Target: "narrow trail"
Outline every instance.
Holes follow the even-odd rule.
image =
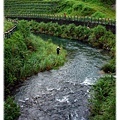
[[[89,92],[91,85],[100,77],[104,75],[100,73],[100,69],[102,65],[106,63],[109,58],[107,55],[101,53],[100,50],[97,50],[88,46],[77,42],[64,39],[42,35],[40,36],[45,40],[49,38],[51,38],[53,42],[59,45],[62,44],[64,48],[68,51],[68,61],[62,66],[57,70],[52,70],[38,73],[38,74],[31,77],[22,84],[22,86],[15,91],[15,98],[16,102],[20,105],[21,113],[21,115],[18,120],[88,120],[89,113],[88,100],[89,96],[90,98]]]

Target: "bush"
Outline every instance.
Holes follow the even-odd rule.
[[[90,106],[91,115],[90,116],[90,120],[115,120],[115,101],[116,103],[115,98],[116,98],[115,91],[115,78],[112,76],[107,76],[100,78],[92,88],[91,91]]]
[[[81,14],[84,16],[88,16],[93,14],[96,10],[87,6],[84,6],[82,10],[81,9]]]
[[[116,3],[116,0],[109,0],[103,1],[105,0],[99,0],[104,3],[109,4],[111,5]]]
[[[99,39],[103,36],[104,36],[104,35],[106,32],[106,30],[104,26],[99,25],[96,27],[92,28],[91,32],[92,32],[89,37],[88,40],[91,45],[95,47],[102,48],[103,48],[103,41],[102,43]]]
[[[14,25],[12,22],[5,20],[4,23],[4,32],[5,32],[11,29]]]
[[[81,11],[83,8],[83,4],[79,3],[73,5],[73,10],[76,11]]]
[[[6,100],[4,104],[4,119],[7,120],[14,120],[18,118],[20,114],[20,109],[16,103],[14,102],[13,97],[11,97],[9,96]]]
[[[115,58],[113,59],[111,59],[109,63],[104,65],[101,69],[105,72],[108,73],[115,73],[116,71],[116,63]]]
[[[4,44],[5,48],[4,47],[5,51],[4,49],[5,63],[4,61],[5,69],[5,86],[8,87],[10,85],[15,85],[13,84],[17,81],[17,77],[19,80],[20,76],[20,68],[22,67],[23,63],[23,58],[24,58],[26,53],[25,53],[27,49],[27,47],[24,40],[23,36],[21,35],[19,31],[16,31],[11,38],[5,41],[5,46]]]
[[[28,37],[30,34],[30,28],[28,22],[26,20],[22,20],[18,22],[20,23],[17,24],[17,27],[24,38]]]

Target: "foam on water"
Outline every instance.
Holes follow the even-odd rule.
[[[70,96],[66,95],[68,96],[63,96],[63,98],[62,99],[58,98],[56,98],[56,101],[61,102],[65,102],[69,103],[69,99],[67,98]]]

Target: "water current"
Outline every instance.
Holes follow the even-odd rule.
[[[51,39],[53,43],[57,44],[58,45],[62,45],[64,49],[66,49],[68,54],[67,61],[64,65],[60,67],[56,70],[52,70],[38,73],[38,74],[28,78],[27,79],[15,92],[15,100],[20,106],[21,114],[18,120],[89,120],[89,110],[88,99],[90,96],[89,92],[91,85],[92,85],[103,75],[100,69],[102,65],[104,65],[109,59],[109,58],[105,53],[101,53],[101,50],[96,49],[84,44],[77,41],[73,40],[62,39],[57,37],[53,37],[46,35],[41,35],[39,36],[45,40]]]

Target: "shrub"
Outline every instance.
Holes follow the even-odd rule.
[[[83,4],[79,3],[73,5],[73,10],[76,11],[81,11],[83,8]]]
[[[17,24],[17,27],[23,36],[25,38],[29,36],[30,34],[30,28],[28,22],[26,20],[22,20],[18,22],[20,23]]]
[[[90,109],[91,113],[90,116],[90,120],[109,120],[107,119],[111,120],[115,120],[115,97],[116,99],[115,90],[115,78],[112,76],[107,76],[100,78],[92,88],[91,91],[90,105]]]
[[[101,37],[103,37],[104,36],[106,32],[106,28],[104,26],[98,25],[98,26],[93,28],[91,31],[92,32],[88,38],[89,43],[93,46],[95,47],[102,48],[103,48],[104,43],[103,45],[103,43],[105,42],[101,41]],[[103,40],[104,40],[104,39],[103,38]]]
[[[84,16],[88,16],[93,14],[96,10],[87,6],[84,6],[82,10],[81,9],[81,14]]]
[[[20,114],[20,109],[16,103],[14,102],[13,97],[11,97],[9,96],[6,100],[4,104],[4,119],[7,120],[14,120],[18,118]]]
[[[115,58],[113,59],[111,59],[108,64],[106,64],[101,68],[104,72],[109,73],[115,73],[116,71],[116,63]]]
[[[12,22],[5,20],[4,23],[4,32],[5,32],[11,29],[14,25]]]

